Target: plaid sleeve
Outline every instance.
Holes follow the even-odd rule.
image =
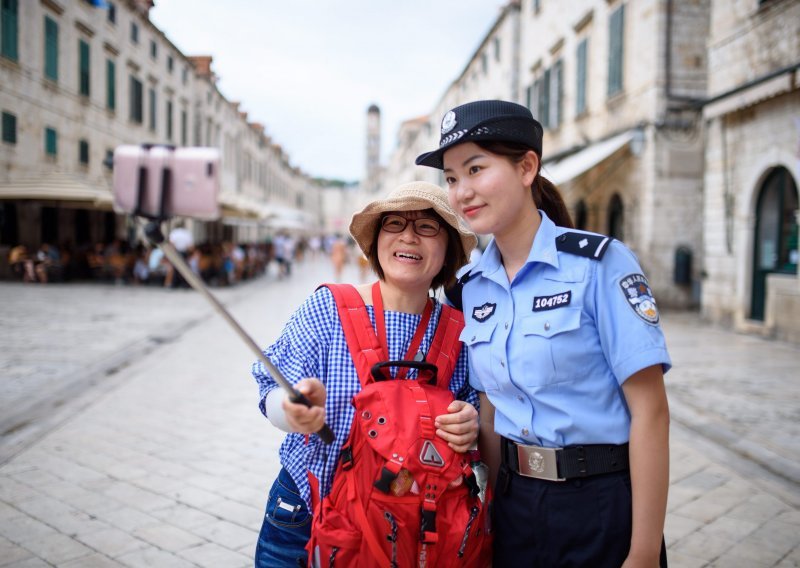
[[[296,384],[299,380],[309,377],[322,377],[324,370],[320,368],[321,353],[326,352],[330,344],[333,327],[338,321],[335,311],[335,303],[329,289],[323,287],[314,292],[295,312],[287,323],[277,340],[264,351],[265,356],[280,370],[289,382]],[[259,360],[252,364],[251,372],[258,385],[260,398],[259,405],[261,412],[266,415],[264,404],[266,395],[279,386]]]

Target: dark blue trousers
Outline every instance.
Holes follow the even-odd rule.
[[[630,546],[632,519],[631,481],[629,472],[618,472],[559,482],[539,480],[521,476],[502,466],[496,486],[493,517],[494,537],[493,565],[532,568],[619,568],[627,556]],[[662,541],[661,566],[667,568],[666,551]]]

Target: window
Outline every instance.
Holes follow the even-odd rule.
[[[607,95],[611,96],[623,90],[623,64],[624,42],[624,3],[611,13],[609,20],[609,49],[608,72],[608,84]]]
[[[485,52],[481,54],[481,67],[483,75],[487,74],[488,70],[488,60],[487,55]]]
[[[151,131],[156,131],[156,93],[154,88],[149,88],[148,95],[149,101],[149,127]]]
[[[188,80],[188,67],[184,67],[182,71],[182,82],[185,86],[187,84]]]
[[[562,110],[563,92],[563,60],[559,59],[551,68],[550,95],[550,116],[548,121],[550,128],[558,128],[562,122],[563,116]]]
[[[112,24],[116,24],[116,5],[112,2],[106,2],[108,7],[107,18],[108,22]]]
[[[582,115],[586,110],[587,74],[587,60],[588,38],[584,38],[578,45],[576,52],[576,116]]]
[[[150,54],[152,59],[157,59],[158,48],[157,44],[154,40],[150,40]]]
[[[103,159],[103,164],[107,169],[112,170],[113,168],[113,150],[111,149],[106,149],[105,156],[104,161]]]
[[[106,82],[107,86],[106,95],[106,105],[108,110],[115,111],[116,105],[116,66],[114,60],[108,59],[106,63]]]
[[[527,95],[529,108],[545,129],[556,128],[562,123],[563,77],[563,62],[560,58],[549,68],[545,69],[528,90]]]
[[[18,0],[2,0],[2,7],[0,11],[0,54],[9,59],[16,61],[18,60]]]
[[[88,141],[84,140],[79,140],[79,160],[80,164],[85,165],[89,165],[89,145]]]
[[[11,144],[16,144],[17,140],[17,133],[16,116],[10,113],[2,112],[2,141]]]
[[[143,122],[143,85],[139,80],[132,76],[130,78],[130,114],[129,118],[133,122],[140,124]]]
[[[171,141],[173,137],[173,105],[172,101],[166,101],[166,135],[167,139]]]
[[[541,0],[532,0],[532,6],[534,15],[538,14],[541,10]]]
[[[181,131],[181,145],[186,145],[188,136],[188,121],[187,112],[184,108],[181,112],[181,125],[180,123]]]
[[[45,77],[54,81],[58,81],[58,54],[59,56],[58,44],[59,28],[57,22],[46,16],[44,20],[45,38],[45,43],[44,47],[45,55],[44,67]]]
[[[170,55],[168,56],[167,57],[167,64],[166,62],[168,73],[172,73],[174,66],[174,61],[173,57]]]
[[[90,48],[88,43],[82,40],[79,40],[79,94],[88,97],[90,94]]]
[[[495,61],[499,62],[501,58],[501,47],[500,38],[496,37],[495,37],[493,41],[494,51],[494,55]]]
[[[45,153],[49,156],[57,156],[57,133],[55,129],[46,126],[45,131]]]
[[[534,89],[537,99],[537,117],[544,128],[549,128],[550,104],[550,69],[546,69],[540,78],[534,84]]]
[[[139,40],[139,30],[138,26],[135,22],[131,22],[130,34],[131,42],[135,44],[138,44]]]

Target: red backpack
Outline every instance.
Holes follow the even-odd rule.
[[[310,474],[314,514],[310,540],[307,546],[309,565],[314,568],[347,567],[423,567],[488,566],[491,556],[491,536],[489,526],[488,496],[484,504],[478,496],[478,488],[467,455],[454,452],[435,432],[434,417],[445,413],[454,396],[447,388],[462,346],[458,339],[464,324],[462,313],[444,305],[427,359],[435,364],[438,372],[427,363],[403,362],[403,366],[420,368],[417,380],[383,380],[380,363],[386,366],[387,357],[375,333],[360,294],[352,285],[327,285],[335,299],[348,346],[363,389],[353,398],[355,413],[349,436],[341,451],[330,494],[320,502],[318,481]]]

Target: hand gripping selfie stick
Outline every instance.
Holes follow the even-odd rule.
[[[147,173],[144,167],[139,168],[139,179],[137,199],[137,205],[134,215],[147,217],[152,220],[145,226],[145,234],[150,242],[159,247],[174,267],[196,291],[200,293],[228,323],[263,364],[270,374],[287,393],[290,401],[312,407],[311,401],[294,387],[283,375],[279,370],[264,354],[260,348],[209,290],[201,279],[194,273],[181,255],[172,244],[166,241],[160,227],[162,221],[168,218],[166,211],[167,195],[170,189],[171,177],[169,168],[165,165],[162,175],[160,208],[162,212],[156,217],[142,214],[142,206],[147,184]],[[325,444],[331,444],[334,440],[334,433],[328,425],[324,424],[322,428],[316,433]]]

